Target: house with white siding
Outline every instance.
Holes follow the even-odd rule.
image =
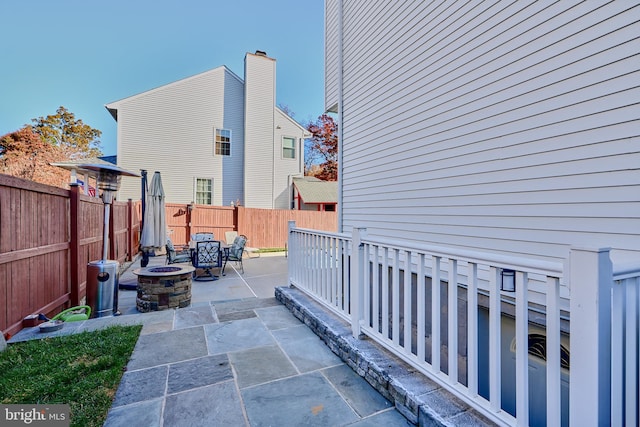
[[[640,54],[639,28],[640,8],[636,2],[525,2],[506,3],[413,2],[405,3],[326,0],[326,108],[340,113],[341,167],[340,228],[346,231],[355,225],[367,227],[369,234],[549,259],[565,259],[571,246],[611,246],[613,261],[622,262],[637,259],[640,248],[640,87]]]
[[[558,2],[529,0],[508,2],[325,0],[325,107],[338,115],[339,142],[338,225],[340,233],[330,236],[292,227],[289,244],[291,282],[352,323],[354,337],[366,334],[499,425],[637,425],[638,417],[640,259],[640,5],[636,2]],[[310,265],[311,274],[296,265]]]
[[[117,122],[117,165],[129,170],[161,171],[167,202],[218,205],[240,204],[248,207],[272,209],[289,209],[291,205],[291,176],[302,174],[304,169],[303,140],[307,134],[305,129],[276,106],[276,60],[267,56],[263,51],[245,55],[244,80],[224,66],[107,104],[106,108]],[[117,199],[139,199],[141,195],[140,181],[124,178]]]

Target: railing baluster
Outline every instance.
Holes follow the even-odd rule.
[[[489,289],[489,306],[489,381],[490,403],[491,408],[496,412],[501,409],[501,354],[500,350],[501,338],[501,297],[499,283],[499,271],[496,267],[490,266]]]
[[[345,265],[349,268],[345,268],[343,274],[344,274],[343,281],[344,285],[342,290],[343,302],[343,307],[342,309],[345,314],[350,314],[350,303],[351,305],[350,296],[350,290],[351,286],[357,286],[357,284],[351,284],[350,279],[350,268],[356,268],[356,266],[351,266],[351,254],[353,250],[358,250],[352,247],[352,241],[345,241]]]
[[[458,302],[458,271],[457,273],[458,264],[457,260],[449,258],[448,261],[448,313],[448,339],[447,343],[448,349],[448,373],[449,381],[452,385],[458,382]]]
[[[412,255],[411,251],[404,251],[405,257],[403,289],[404,288],[404,349],[406,354],[410,355],[412,352],[412,326],[413,320],[411,315],[412,301],[412,265],[411,261]]]
[[[478,267],[476,263],[468,263],[467,296],[467,386],[469,391],[470,397],[475,398],[478,394]]]
[[[343,310],[342,305],[342,300],[341,296],[344,285],[343,276],[344,266],[345,260],[343,255],[344,249],[344,240],[339,238],[337,241],[337,249],[336,258],[337,264],[336,281],[336,285],[334,301],[333,305],[341,311]]]
[[[637,279],[628,278],[623,281],[626,293],[625,304],[625,360],[624,364],[625,390],[625,425],[630,426],[636,426],[638,419],[637,411],[638,401],[637,397],[638,383],[638,371],[636,359],[638,350],[638,333],[637,324],[638,320],[637,289]]]
[[[383,250],[382,271],[382,331],[383,337],[386,341],[389,337],[389,269],[389,249],[385,246]]]
[[[372,298],[373,302],[372,313],[373,328],[378,334],[380,331],[380,299],[379,295],[380,289],[379,258],[379,246],[375,244],[373,255],[374,256],[373,263],[373,281]]]
[[[426,291],[425,268],[425,256],[423,253],[419,253],[417,257],[417,313],[416,317],[417,329],[417,357],[420,364],[425,362],[426,316]]]
[[[528,273],[516,272],[516,339],[516,404],[517,426],[529,426],[529,397],[528,362]]]
[[[392,302],[391,306],[392,312],[392,338],[394,345],[399,346],[399,335],[400,311],[399,313],[400,306],[399,295],[400,297],[399,286],[399,249],[392,249],[393,254],[392,267],[393,274],[392,275]]]
[[[440,284],[441,268],[441,258],[437,256],[433,256],[432,261],[432,296],[431,319],[431,364],[435,373],[439,373],[441,369],[440,363],[441,341],[440,333],[441,315],[441,288]]]
[[[547,276],[546,319],[547,323],[546,327],[547,343],[547,367],[546,371],[547,385],[547,425],[561,425],[561,350],[560,352],[561,340],[560,307],[560,287],[558,278]]]
[[[371,281],[370,264],[371,266],[370,257],[370,245],[366,244],[364,245],[363,264],[364,264],[363,279],[364,286],[363,291],[364,295],[363,297],[364,301],[363,308],[364,312],[363,314],[364,324],[368,327],[370,327],[371,323],[370,305],[371,301],[371,290],[370,292]]]

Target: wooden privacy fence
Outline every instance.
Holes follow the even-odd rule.
[[[78,305],[86,296],[87,263],[102,259],[104,207],[101,199],[80,195],[78,186],[72,186],[70,191],[0,174],[0,330],[4,333],[14,334],[21,329],[24,316],[34,313],[55,313],[66,307]],[[114,202],[111,209],[109,258],[122,262],[130,260],[137,253],[139,233],[140,203],[126,202]]]
[[[199,232],[213,232],[217,240],[224,240],[226,231],[234,231],[247,236],[249,240],[248,245],[257,248],[284,248],[288,238],[288,221],[292,220],[303,227],[317,230],[333,232],[337,231],[337,212],[327,212],[292,210],[278,210],[236,207],[197,205],[190,207],[190,205],[166,203],[165,207],[167,227],[170,231],[170,237],[175,244],[187,244],[190,235]]]
[[[67,190],[0,174],[0,332],[14,334],[22,328],[22,319],[29,314],[44,313],[50,316],[70,306],[78,305],[86,299],[87,267],[89,262],[102,259],[103,237],[104,205],[101,199],[80,194],[80,187],[74,184]],[[283,248],[287,241],[288,221],[293,220],[300,226],[325,231],[337,231],[337,217],[335,212],[276,210],[166,203],[165,207],[167,227],[175,244],[187,244],[190,235],[200,231],[213,231],[217,239],[225,240],[225,231],[235,231],[249,238],[249,246],[260,248]],[[110,210],[108,259],[122,263],[132,260],[138,253],[142,214],[141,201],[114,202]]]

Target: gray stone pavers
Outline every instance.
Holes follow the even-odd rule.
[[[259,347],[237,352],[229,353],[229,357],[237,377],[238,386],[242,389],[248,387],[280,379],[298,374],[298,372],[287,357],[277,345]]]
[[[366,417],[376,413],[393,407],[392,403],[381,395],[369,384],[349,367],[343,364],[325,369],[321,371],[324,375],[340,393],[354,410],[362,417]]]
[[[140,336],[128,364],[128,369],[133,370],[191,359],[201,357],[208,355],[204,330],[203,326]]]
[[[272,331],[281,346],[290,358],[299,371],[303,372],[307,372],[337,365],[343,362],[308,328],[301,324],[298,326]]]
[[[143,426],[161,426],[161,421],[162,409],[164,401],[162,397],[124,406],[113,406],[109,412],[103,427],[120,427]]]
[[[354,423],[349,425],[349,427],[388,427],[392,426],[397,427],[410,427],[415,425],[409,421],[396,410],[391,409],[383,412],[377,413]]]
[[[291,313],[283,306],[280,303],[278,306],[256,309],[255,311],[263,322],[264,322],[268,329],[273,330],[281,329],[301,325],[300,321],[291,315]]]
[[[241,392],[251,426],[335,426],[346,425],[359,419],[357,415],[344,401],[326,379],[318,371],[307,374],[288,378],[241,390]]]
[[[219,322],[218,321],[217,316],[210,305],[205,305],[203,306],[183,308],[175,311],[175,321],[174,328],[179,329]]]
[[[233,380],[234,376],[227,355],[221,355],[209,356],[176,363],[170,365],[168,379],[167,392],[171,394],[186,390],[210,385],[229,380]]]
[[[113,407],[121,406],[150,399],[164,397],[167,380],[168,367],[165,365],[134,371],[124,373],[119,386],[113,403]]]
[[[242,410],[242,404],[234,382],[231,380],[220,383],[167,396],[164,411],[164,426],[169,427],[178,426],[201,427],[222,426],[248,426]]]
[[[216,324],[205,325],[204,329],[206,334],[207,344],[209,354],[220,354],[268,345],[274,344],[273,338],[262,322],[256,318],[252,318]]]
[[[225,322],[253,318],[258,317],[254,310],[246,310],[244,311],[236,311],[218,315],[220,323]]]

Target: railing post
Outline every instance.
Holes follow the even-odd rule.
[[[609,425],[611,420],[611,404],[610,400],[611,384],[611,313],[612,265],[608,248],[596,250],[572,248],[570,255],[570,285],[571,289],[570,310],[571,361],[570,374],[570,426],[592,425]]]
[[[289,285],[292,286],[292,278],[294,278],[295,270],[298,258],[297,247],[292,236],[293,236],[293,231],[296,226],[296,221],[288,221],[288,234],[287,239],[288,257],[289,257],[287,265],[288,267],[288,277]]]
[[[69,213],[70,229],[70,249],[69,254],[70,270],[70,302],[71,306],[76,306],[80,305],[80,289],[79,271],[80,267],[79,258],[80,247],[79,232],[80,223],[79,218],[80,203],[79,190],[79,183],[70,183],[70,209]]]
[[[350,304],[352,335],[357,338],[361,335],[361,327],[360,323],[363,318],[363,306],[364,284],[363,280],[364,254],[364,246],[361,242],[362,238],[366,238],[366,228],[362,228],[354,227],[352,231],[352,251],[350,261]]]

